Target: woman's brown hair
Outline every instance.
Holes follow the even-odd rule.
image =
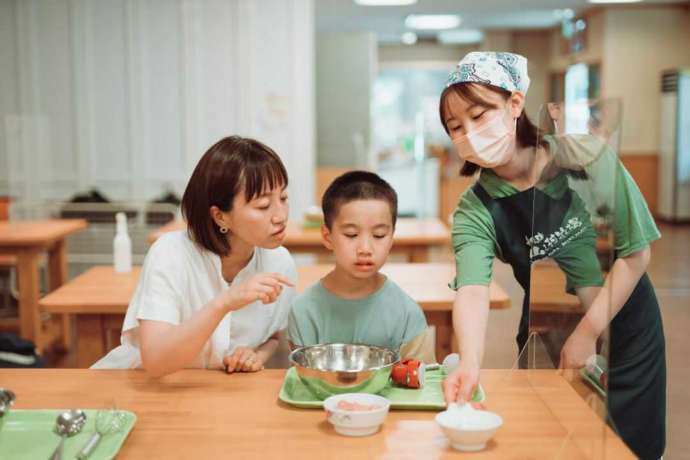
[[[210,208],[215,205],[224,212],[231,211],[234,199],[238,193],[243,191],[247,202],[266,192],[279,187],[283,188],[288,186],[288,177],[287,172],[280,158],[271,148],[256,140],[237,136],[230,136],[222,139],[208,149],[195,167],[182,198],[181,209],[188,226],[188,232],[192,240],[204,248],[221,256],[227,256],[231,250],[229,243],[211,217]]]
[[[446,124],[446,108],[447,104],[446,99],[450,93],[454,93],[465,100],[484,107],[495,109],[497,106],[483,98],[477,89],[475,85],[480,85],[489,90],[499,94],[507,101],[512,92],[493,86],[480,83],[470,83],[464,82],[454,84],[447,87],[441,95],[439,105],[439,111],[441,122],[447,133],[450,133]],[[546,142],[543,140],[538,128],[532,123],[524,109],[517,120],[516,134],[516,138],[519,145],[523,147],[542,145],[540,146],[546,146]],[[465,161],[461,167],[460,172],[460,176],[473,176],[480,168],[477,164]]]

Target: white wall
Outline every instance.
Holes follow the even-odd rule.
[[[530,79],[530,85],[525,102],[525,110],[534,123],[538,123],[539,112],[543,104],[548,101],[549,69],[550,31],[518,31],[513,34],[511,42],[512,44],[511,50],[516,53],[523,55],[528,59],[528,72]]]
[[[14,11],[14,2],[2,1],[0,5],[0,113],[16,113],[18,102],[16,72],[9,71],[11,67],[6,64],[16,62],[16,57]],[[7,142],[7,135],[1,118],[0,121],[0,196],[9,194],[9,183]]]
[[[314,21],[312,0],[208,0],[201,2],[189,0],[15,0],[0,3],[0,59],[2,71],[0,82],[0,168],[9,170],[6,178],[0,175],[0,194],[8,191],[24,202],[66,198],[89,186],[97,186],[115,200],[145,200],[159,194],[168,183],[181,193],[197,160],[210,145],[223,136],[237,134],[255,137],[273,147],[282,157],[290,173],[293,216],[300,215],[313,196],[314,144]]]
[[[512,31],[504,31],[496,30],[494,31],[489,31],[485,34],[483,42],[481,43],[479,47],[481,51],[492,51],[496,52],[505,51],[510,51],[512,48]]]
[[[454,63],[448,68],[449,72],[453,69],[454,65],[466,54],[477,49],[477,46],[465,46],[445,45],[433,43],[419,42],[415,45],[391,44],[385,44],[378,47],[378,57],[379,63],[383,63],[392,62],[396,63],[405,62],[414,62],[416,63],[430,61]]]
[[[659,141],[660,74],[663,70],[690,65],[690,10],[680,7],[608,9],[605,14],[604,56],[602,72],[602,96],[621,98],[623,103],[623,122],[621,150],[627,154],[658,152]]]
[[[317,124],[318,166],[349,167],[365,167],[370,162],[368,148],[370,141],[371,118],[370,113],[370,105],[372,90],[377,71],[377,49],[376,36],[371,33],[319,33],[316,47],[317,63],[316,67],[317,109],[318,117]],[[354,135],[361,136],[364,151],[358,151],[358,146],[354,139]]]

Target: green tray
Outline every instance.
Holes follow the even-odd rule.
[[[3,419],[0,426],[0,459],[49,459],[60,440],[58,435],[53,432],[56,418],[62,410],[28,410],[12,409]],[[111,459],[115,457],[136,422],[136,414],[125,410],[126,424],[121,432],[104,436],[99,443],[89,458],[90,460]],[[74,459],[78,453],[95,431],[95,423],[97,410],[83,410],[87,415],[87,420],[85,426],[79,434],[66,438],[64,443],[63,458],[68,459]]]
[[[378,394],[390,400],[392,409],[425,410],[442,410],[446,408],[442,387],[442,382],[445,377],[445,372],[441,369],[436,370],[427,370],[425,374],[425,383],[422,389],[412,389],[395,386],[389,381],[388,386]],[[287,372],[279,393],[279,399],[284,402],[293,406],[303,408],[323,408],[323,401],[314,396],[310,390],[302,382],[297,374],[296,368],[292,367]],[[482,403],[485,399],[485,392],[479,384],[473,396],[473,401]]]
[[[587,372],[585,368],[580,369],[580,374],[583,380],[584,380],[597,391],[602,398],[606,398],[606,392],[598,382]]]

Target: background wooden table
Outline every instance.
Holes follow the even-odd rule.
[[[557,365],[560,359],[560,352],[565,342],[585,314],[585,309],[576,295],[566,293],[566,276],[555,263],[540,263],[533,265],[531,275],[530,302],[530,316],[529,325],[530,331],[539,334],[549,358]]]
[[[558,327],[573,326],[581,319],[585,311],[577,296],[566,293],[566,276],[556,265],[542,264],[533,265],[531,276],[530,299],[530,328],[536,332],[546,332]]]
[[[132,273],[116,274],[111,266],[100,266],[89,270],[40,300],[40,309],[45,312],[74,315],[76,326],[74,336],[75,344],[76,366],[82,368],[88,367],[110,350],[118,345],[123,319],[139,278],[140,267],[134,267]],[[436,353],[439,361],[453,349],[452,306],[455,294],[447,285],[456,270],[452,264],[387,264],[382,270],[422,307],[429,323],[436,327]],[[333,268],[329,265],[298,267],[298,292],[315,283]],[[506,292],[493,282],[490,288],[491,308],[498,309],[510,307],[510,300]]]
[[[583,308],[577,296],[566,293],[566,278],[565,274],[558,266],[549,264],[536,264],[532,267],[531,278],[530,299],[531,311],[538,313],[582,314]]]
[[[399,218],[397,222],[394,237],[393,252],[406,254],[408,262],[427,262],[429,258],[429,250],[433,247],[450,245],[450,230],[438,219]],[[303,253],[325,254],[330,253],[322,244],[320,229],[305,229],[299,222],[289,221],[285,239],[282,245],[292,252]],[[172,231],[186,229],[186,224],[181,221],[173,221],[150,233],[148,239],[149,243],[155,242],[162,234]]]
[[[39,289],[39,260],[42,253],[48,252],[49,290],[53,290],[65,283],[67,276],[67,268],[65,239],[67,235],[86,229],[87,221],[80,219],[29,221],[0,222],[0,255],[15,257],[19,291],[19,318],[18,329],[21,337],[34,341],[39,351],[61,336],[63,348],[69,348],[70,331],[68,318],[63,315],[61,329],[52,322],[47,323],[44,328],[38,311]],[[3,329],[17,326],[16,322],[4,320],[2,325]]]
[[[81,368],[89,367],[108,352],[120,344],[120,337],[124,317],[139,279],[141,267],[135,266],[130,273],[115,273],[112,266],[99,266],[90,269],[40,300],[40,310],[46,312],[71,315],[75,317],[74,345],[75,366]]]
[[[3,386],[17,392],[17,409],[104,408],[115,402],[118,407],[135,412],[138,418],[136,425],[121,449],[118,459],[182,458],[303,459],[438,459],[467,458],[469,454],[452,451],[434,420],[435,412],[391,411],[379,433],[364,438],[348,438],[337,435],[327,422],[324,411],[316,409],[297,409],[278,401],[277,396],[285,374],[285,370],[267,370],[252,374],[226,374],[220,371],[184,370],[158,380],[149,379],[143,371],[108,371],[51,369],[47,370],[4,370],[2,376]],[[573,459],[599,458],[631,459],[635,458],[621,441],[594,413],[564,379],[553,371],[525,370],[482,370],[481,380],[487,392],[487,408],[503,416],[504,424],[484,451],[471,455],[478,459]],[[54,446],[45,446],[46,458]]]

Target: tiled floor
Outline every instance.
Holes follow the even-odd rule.
[[[690,283],[690,226],[661,226],[662,238],[653,245],[653,256],[649,272],[654,283],[661,307],[665,330],[667,349],[668,381],[668,445],[666,459],[673,460],[690,460]]]

